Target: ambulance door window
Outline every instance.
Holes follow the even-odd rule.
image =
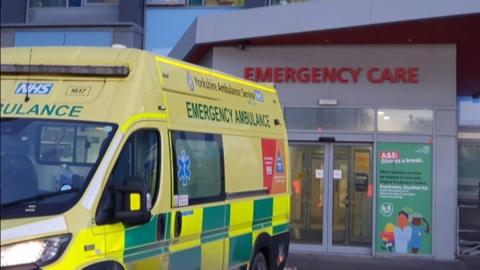
[[[154,203],[158,192],[159,158],[159,133],[155,130],[144,129],[134,132],[127,141],[124,146],[113,171],[110,177],[110,185],[117,187],[121,187],[124,183],[125,177],[138,177],[146,181],[149,187],[152,205]]]
[[[172,131],[173,144],[174,172],[174,207],[225,200],[224,166],[223,145],[221,135],[216,134],[196,133],[190,132]]]

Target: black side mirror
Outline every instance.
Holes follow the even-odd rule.
[[[115,189],[114,192],[116,193],[120,193],[121,203],[120,201],[121,207],[117,207],[113,214],[113,219],[124,223],[131,226],[143,224],[149,221],[151,216],[151,213],[149,209],[147,209],[147,194],[149,191],[147,183],[142,178],[138,177],[127,177],[124,182],[124,185]]]

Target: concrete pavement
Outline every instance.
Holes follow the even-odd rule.
[[[338,255],[295,253],[290,253],[287,262],[286,270],[308,270],[312,269],[331,270],[415,270],[480,270],[480,257],[473,257],[459,258],[454,261],[442,261],[423,258],[387,258],[363,256],[352,256]]]

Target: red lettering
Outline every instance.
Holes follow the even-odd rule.
[[[336,68],[332,68],[330,69],[325,67],[324,69],[323,67],[323,81],[326,82],[330,82],[335,83],[336,81]]]
[[[407,82],[406,73],[406,72],[405,68],[395,68],[395,78],[397,82]]]
[[[254,77],[253,74],[254,76],[253,70],[255,70],[251,67],[245,67],[244,70],[244,78],[248,80],[254,81]]]
[[[285,70],[285,81],[286,83],[291,82],[295,83],[296,82],[295,73],[295,69],[291,67],[286,67]]]
[[[351,73],[353,80],[354,83],[357,83],[359,80],[359,76],[361,72],[362,68],[351,68]]]
[[[274,81],[275,83],[279,83],[284,82],[284,68],[280,67],[275,67],[274,70]]]
[[[255,70],[255,81],[258,82],[272,82],[272,69],[271,67],[267,68],[265,68],[265,72],[263,72],[261,67],[256,67]]]
[[[337,77],[338,81],[344,84],[349,82],[349,80],[343,77],[344,73],[349,71],[351,69],[349,68],[342,67],[338,69],[337,73]]]
[[[369,69],[367,73],[367,79],[372,83],[381,83],[381,80],[379,78],[375,78],[375,73],[377,73],[380,69],[376,67]]]
[[[297,80],[302,83],[308,83],[310,80],[309,69],[305,67],[301,67],[303,68],[299,68],[297,72]]]
[[[391,71],[390,68],[384,68],[384,69],[381,75],[381,82],[385,82],[387,80],[391,82],[394,82],[394,79]]]
[[[320,83],[321,81],[321,70],[323,69],[319,68],[313,67],[315,68],[312,68],[311,72],[312,82],[315,83]]]
[[[411,83],[417,83],[419,82],[418,78],[419,74],[418,75],[419,68],[417,67],[411,67],[409,68],[408,69],[408,82]]]
[[[363,68],[359,67],[301,67],[297,68],[289,66],[289,67],[278,66],[276,67],[244,67],[243,73],[244,79],[260,82],[291,83],[334,83],[338,82],[343,84],[350,83],[358,83],[362,74]],[[415,83],[419,83],[419,67],[373,67],[368,70],[366,75],[367,79],[370,83]]]

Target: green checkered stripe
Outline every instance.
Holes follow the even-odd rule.
[[[266,232],[271,235],[274,235],[289,232],[288,213],[283,222],[273,222],[274,214],[274,197],[269,197],[248,202],[250,211],[247,210],[240,213],[232,213],[232,206],[235,202],[224,205],[211,206],[203,208],[202,229],[201,237],[200,241],[201,245],[224,239],[228,240],[228,256],[224,259],[228,259],[229,267],[233,267],[248,263],[252,255],[254,242],[256,237],[261,232]],[[125,234],[125,241],[124,260],[126,264],[146,259],[166,253],[170,253],[169,246],[172,242],[171,236],[174,212],[164,213],[165,223],[165,234],[162,240],[157,241],[157,225],[159,216],[154,216],[147,224],[126,229]],[[198,269],[201,264],[202,256],[202,251],[201,246],[197,246],[170,254],[170,269]],[[240,223],[233,225],[229,223],[236,218],[231,218],[231,214],[240,215],[244,215],[245,222]],[[238,235],[238,231],[244,232]]]

